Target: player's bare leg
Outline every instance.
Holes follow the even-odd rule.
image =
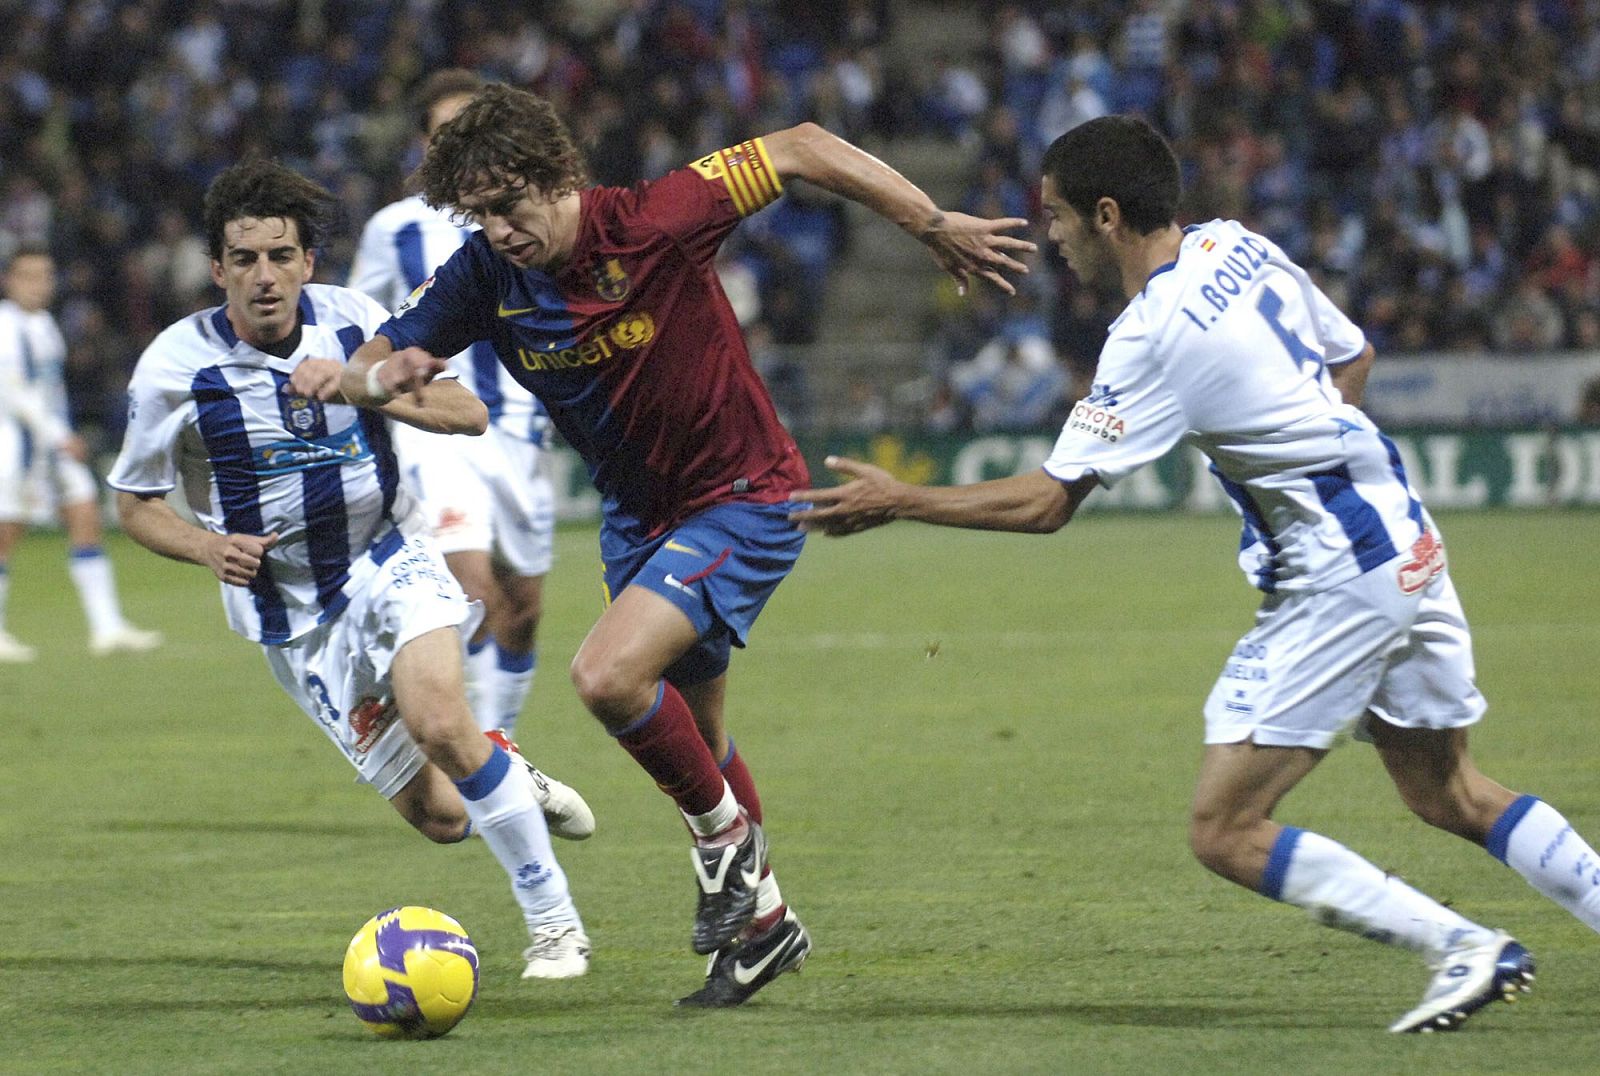
[[[9,565],[12,553],[21,537],[23,527],[21,523],[0,520],[0,663],[22,663],[34,661],[37,656],[36,650],[18,640],[7,631],[5,625],[5,615],[9,589]]]
[[[1539,799],[1507,789],[1478,771],[1469,753],[1467,729],[1403,729],[1375,719],[1369,721],[1374,743],[1404,802],[1424,821],[1483,846],[1498,859],[1515,869],[1535,888],[1595,930],[1600,931],[1600,856],[1555,808]]]
[[[511,735],[531,689],[537,662],[537,628],[542,612],[544,575],[529,576],[519,575],[502,562],[496,561],[493,566],[494,576],[505,598],[504,612],[492,629],[496,652],[495,691],[503,728]]]
[[[1326,752],[1304,748],[1266,747],[1247,742],[1206,746],[1191,809],[1189,832],[1190,847],[1198,860],[1210,870],[1246,888],[1259,889],[1272,851],[1284,827],[1270,819],[1282,798],[1321,761]]]
[[[476,725],[487,734],[502,734],[502,745],[529,768],[550,833],[565,839],[582,840],[592,835],[596,827],[593,813],[579,791],[541,771],[526,759],[514,738],[515,719],[532,679],[532,625],[528,621],[528,598],[523,588],[506,589],[506,582],[487,550],[465,550],[445,554],[446,563],[470,599],[484,603],[485,615],[466,649],[466,693]],[[506,652],[527,656],[511,670],[501,669]],[[528,644],[521,650],[508,650],[501,641],[525,639]]]
[[[727,1007],[741,1004],[779,974],[801,968],[811,949],[811,937],[784,900],[769,862],[763,869],[757,892],[756,913],[750,924],[726,946],[711,955],[703,988],[677,1001],[679,1005],[702,1007]],[[726,730],[724,718],[727,678],[725,674],[679,689],[693,712],[697,725],[741,806],[758,824],[764,820],[754,780]]]
[[[1533,960],[1511,936],[1485,928],[1465,918],[1335,842],[1316,833],[1271,822],[1270,815],[1280,801],[1327,753],[1309,748],[1263,746],[1250,742],[1207,745],[1191,814],[1190,841],[1197,858],[1216,873],[1270,897],[1305,909],[1320,923],[1421,953],[1436,972],[1421,1003],[1390,1026],[1392,1031],[1448,1030],[1458,1025],[1484,1004],[1527,988],[1533,973]]]
[[[124,619],[116,591],[112,566],[103,549],[103,529],[98,501],[87,500],[61,506],[61,517],[69,542],[69,572],[77,590],[90,627],[90,650],[96,654],[149,651],[161,644],[161,633],[135,628]]]
[[[696,840],[692,856],[700,890],[692,942],[696,952],[710,953],[728,944],[754,918],[759,880],[765,864],[765,838],[758,823],[740,806],[681,693],[663,678],[663,672],[698,642],[700,636],[685,614],[668,600],[640,586],[627,586],[601,615],[574,657],[570,673],[578,693],[587,708],[675,802]]]
[[[497,701],[495,697],[493,668],[495,657],[493,643],[496,626],[504,614],[506,598],[494,576],[491,553],[487,550],[459,550],[444,554],[446,564],[465,592],[469,600],[482,603],[484,615],[476,631],[467,642],[467,690],[470,706],[480,729],[485,732],[500,727]]]
[[[454,784],[469,818],[506,872],[532,938],[524,977],[561,978],[584,974],[588,966],[589,943],[569,893],[566,877],[555,857],[530,771],[479,732],[465,698],[459,634],[447,627],[426,633],[400,647],[389,670],[400,717],[423,753]],[[443,794],[432,784],[419,788],[418,796]]]
[[[469,821],[462,797],[451,780],[436,766],[429,762],[389,801],[398,813],[410,824],[431,841],[442,844],[457,843],[469,835]]]

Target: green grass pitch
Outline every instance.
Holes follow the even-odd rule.
[[[562,529],[549,590],[538,680],[518,737],[538,764],[583,789],[600,819],[593,841],[559,847],[596,948],[586,979],[539,985],[518,981],[523,936],[501,873],[481,844],[432,847],[396,818],[273,684],[256,647],[227,632],[210,575],[112,542],[130,616],[170,636],[157,654],[90,659],[59,536],[32,536],[13,561],[10,628],[44,654],[34,666],[0,669],[0,1072],[347,1073],[1592,1072],[1600,1062],[1600,940],[1480,851],[1406,815],[1366,746],[1346,743],[1286,803],[1279,817],[1334,836],[1473,917],[1514,931],[1541,960],[1536,992],[1517,1006],[1491,1006],[1456,1036],[1393,1038],[1383,1028],[1418,998],[1426,974],[1414,957],[1335,932],[1210,876],[1189,858],[1183,832],[1206,692],[1255,605],[1232,560],[1236,529],[1225,518],[1088,516],[1053,538],[956,533],[903,524],[847,541],[816,539],[734,663],[729,721],[764,793],[778,874],[817,941],[811,962],[736,1012],[684,1013],[669,1002],[699,984],[704,963],[687,949],[693,894],[684,833],[667,801],[579,707],[564,669],[599,608],[593,530]],[[1474,741],[1486,772],[1556,803],[1592,841],[1599,839],[1600,515],[1495,513],[1442,519],[1491,708]],[[431,1044],[377,1041],[349,1014],[338,983],[344,944],[369,915],[401,902],[434,905],[464,922],[484,954],[479,1002],[456,1032]]]

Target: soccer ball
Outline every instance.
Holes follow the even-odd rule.
[[[349,943],[343,962],[343,988],[356,1015],[373,1033],[386,1038],[420,1039],[433,1038],[447,1033],[463,1018],[478,992],[479,955],[461,924],[444,913],[418,905],[389,909],[366,922]]]

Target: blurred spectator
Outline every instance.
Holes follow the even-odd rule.
[[[1553,301],[1540,287],[1536,278],[1527,275],[1517,283],[1512,293],[1503,301],[1495,315],[1493,329],[1495,346],[1502,351],[1515,355],[1551,350],[1559,345],[1563,337],[1564,325],[1560,310]]]
[[[1020,430],[1046,426],[1067,397],[1068,377],[1057,360],[1045,325],[1030,294],[1025,291],[1019,294],[1012,312],[998,332],[967,362],[959,364],[950,371],[950,383],[972,417],[973,430]]]
[[[889,408],[876,379],[869,370],[857,369],[849,375],[844,406],[831,424],[839,432],[861,436],[869,436],[884,432],[889,426]]]
[[[1577,419],[1582,424],[1592,426],[1600,426],[1600,377],[1589,382],[1583,387]]]
[[[60,311],[70,345],[95,354],[108,383],[85,385],[83,406],[101,412],[155,328],[214,298],[195,238],[200,194],[221,166],[252,152],[276,157],[327,182],[353,221],[398,195],[410,166],[405,92],[429,70],[452,62],[546,93],[574,123],[600,183],[631,184],[757,132],[813,118],[852,138],[893,138],[911,131],[959,146],[949,181],[974,210],[1036,217],[1036,168],[1043,146],[1067,128],[1110,109],[1145,112],[1174,140],[1189,190],[1188,219],[1228,215],[1276,236],[1350,314],[1399,350],[1592,348],[1600,290],[1600,7],[1588,0],[1348,0],[1278,4],[1251,0],[1014,0],[962,8],[987,34],[966,48],[948,34],[926,54],[909,20],[941,17],[936,3],[862,0],[793,5],[745,0],[557,0],[535,5],[344,0],[290,6],[259,0],[63,0],[15,5],[0,52],[0,258],[21,243],[48,243],[63,271]],[[827,287],[850,236],[837,206],[798,189],[752,222],[732,274],[782,348],[815,340]],[[976,295],[928,332],[931,385],[940,384],[939,364],[966,360],[997,334],[998,317]],[[1050,334],[1077,386],[1103,310],[1095,297],[1063,292]],[[324,277],[341,277],[351,237],[334,235],[318,262]]]

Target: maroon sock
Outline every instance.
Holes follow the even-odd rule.
[[[746,811],[751,818],[759,824],[762,820],[762,810],[759,796],[752,777],[734,742],[730,737],[728,756],[720,763],[721,772],[731,788],[737,801]]]
[[[615,737],[617,741],[654,779],[661,790],[671,797],[685,814],[701,815],[712,811],[723,800],[724,778],[701,734],[686,703],[675,688],[663,680],[655,707]]]

